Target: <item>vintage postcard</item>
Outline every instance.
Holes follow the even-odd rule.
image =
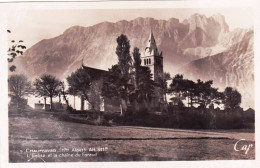
[[[2,17],[4,25],[2,33],[6,44],[2,47],[5,53],[1,66],[3,73],[3,104],[2,119],[6,124],[2,129],[1,164],[15,167],[25,164],[31,166],[42,166],[46,163],[54,163],[78,164],[90,166],[100,163],[104,166],[108,163],[148,163],[163,164],[168,161],[169,166],[176,161],[181,161],[182,167],[189,166],[194,160],[213,166],[223,166],[228,161],[232,160],[234,166],[245,166],[245,161],[253,168],[257,164],[256,133],[257,94],[257,75],[256,71],[259,61],[256,55],[256,30],[255,20],[257,16],[255,3],[242,5],[232,3],[225,6],[214,3],[196,3],[196,1],[176,2],[158,2],[154,1],[138,2],[110,2],[11,2],[0,4],[5,12]],[[53,164],[47,164],[50,168]]]

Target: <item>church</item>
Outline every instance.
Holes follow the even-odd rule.
[[[141,66],[149,67],[150,71],[151,69],[152,79],[156,82],[158,82],[159,78],[163,78],[163,56],[161,51],[160,53],[157,47],[155,39],[152,31],[151,31],[148,39],[147,42],[146,46],[141,54]],[[165,102],[162,89],[158,87],[155,87],[155,93],[153,98],[151,102],[151,107],[152,111],[162,111],[162,108],[165,104]],[[120,106],[119,102],[112,101],[107,98],[103,98],[103,100],[100,109],[102,111],[120,111]],[[94,74],[97,80],[99,80],[103,81],[103,78],[106,73],[108,73],[108,71],[101,70],[86,66],[82,64],[82,68],[89,74],[92,75]],[[88,104],[87,106],[88,110],[90,106]]]

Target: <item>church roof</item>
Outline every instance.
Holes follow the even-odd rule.
[[[83,65],[82,64],[82,68],[92,77],[96,78],[97,79],[101,78],[107,73],[109,72],[104,70],[103,70],[90,67]]]
[[[105,73],[109,71],[104,70],[91,67],[83,65],[82,67],[86,70],[89,71],[95,71],[101,73]]]
[[[155,39],[152,31],[151,30],[148,41],[147,42],[146,49],[149,48],[150,50],[150,54],[153,55],[159,56],[159,54]]]

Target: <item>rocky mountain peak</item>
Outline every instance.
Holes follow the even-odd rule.
[[[189,25],[189,31],[186,40],[185,38],[183,44],[187,44],[187,39],[192,41],[190,41],[190,42],[193,47],[199,46],[203,47],[207,47],[216,45],[225,35],[225,34],[229,32],[229,28],[225,20],[224,16],[223,16],[219,14],[208,17],[204,16],[206,15],[194,14],[188,19],[183,21],[184,25]]]

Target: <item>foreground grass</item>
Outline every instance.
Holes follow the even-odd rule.
[[[98,126],[66,122],[58,120],[52,113],[48,113],[32,111],[21,115],[9,115],[9,138],[10,162],[22,162],[33,161],[37,162],[46,161],[52,162],[63,161],[106,161],[161,160],[214,160],[245,159],[255,159],[255,151],[253,147],[246,155],[244,151],[234,151],[234,144],[240,139],[247,139],[246,143],[250,143],[254,145],[254,133],[241,132],[215,131],[208,131],[187,130],[171,129],[155,128],[133,127],[122,126],[120,127],[112,127]],[[63,155],[59,157],[34,157],[27,151],[34,149],[57,149],[56,154],[80,154],[72,157]],[[83,149],[88,150],[83,152],[73,152],[72,148]],[[92,154],[92,156],[87,156],[83,154]],[[61,151],[66,148],[70,151]],[[98,151],[100,149],[103,151]]]

